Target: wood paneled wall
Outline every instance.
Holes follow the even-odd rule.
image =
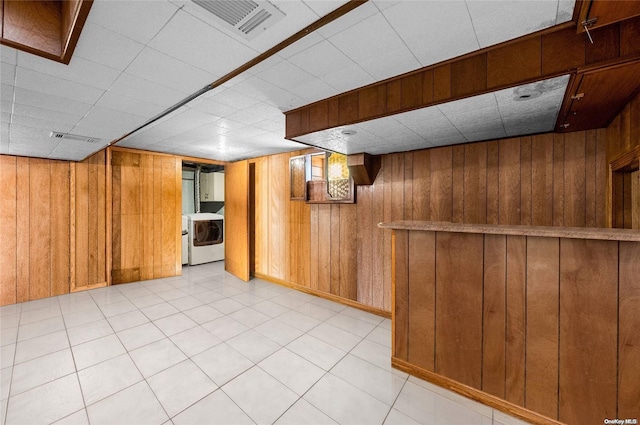
[[[103,285],[107,283],[106,226],[105,204],[106,200],[106,169],[104,151],[80,163],[0,155],[0,179],[2,186],[0,201],[0,304],[4,305],[68,293],[73,290]]]
[[[632,99],[610,124],[607,129],[607,163],[611,162],[640,145],[640,93],[633,99]]]
[[[95,287],[106,286],[109,279],[110,268],[107,244],[109,219],[107,208],[107,199],[111,197],[106,187],[109,186],[107,168],[107,151],[103,150],[81,162],[71,164],[71,194],[72,220],[74,224],[71,230],[71,240],[73,244],[71,254],[74,259],[74,266],[71,271],[71,290],[89,289]]]
[[[113,284],[180,275],[181,273],[181,227],[182,165],[181,158],[169,155],[140,153],[113,149],[112,155],[113,207],[113,241],[112,245],[113,267]]]
[[[526,224],[540,226],[606,227],[605,175],[606,171],[606,130],[593,130],[562,135],[548,134],[385,155],[376,180],[372,186],[357,186],[357,204],[310,205],[289,199],[289,158],[301,153],[296,152],[255,159],[255,272],[261,275],[284,280],[390,312],[391,307],[391,234],[377,227],[378,222],[407,219],[489,224]]]
[[[634,418],[640,410],[640,394],[637,385],[629,384],[640,380],[640,352],[637,311],[640,306],[640,243],[615,241],[395,230],[395,301],[394,356],[402,361],[568,424],[602,424],[605,418]]]

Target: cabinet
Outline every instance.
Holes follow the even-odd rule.
[[[200,202],[224,202],[224,173],[218,172],[212,173],[200,173]]]

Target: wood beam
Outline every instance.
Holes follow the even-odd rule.
[[[560,25],[529,35],[356,89],[286,112],[286,138],[290,139],[341,125],[348,125],[422,108],[567,74],[575,76],[587,72],[601,71],[640,59],[640,49],[636,46],[640,31],[640,16],[590,32],[595,42],[591,44],[586,34],[576,34],[576,25],[572,22]],[[632,78],[624,84],[631,97],[640,86],[639,78]],[[630,99],[626,97],[610,107],[616,113]],[[566,102],[559,116],[563,117],[569,112],[570,102]],[[597,125],[606,125],[615,114]],[[339,117],[334,122],[328,117]],[[565,130],[585,129],[576,127]],[[412,87],[406,91],[402,87]]]

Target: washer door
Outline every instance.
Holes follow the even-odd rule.
[[[218,232],[215,225],[213,220],[203,220],[201,221],[194,221],[193,226],[193,246],[197,247],[200,246],[204,246],[213,245],[218,236],[217,234]]]
[[[212,235],[214,239],[212,244],[219,244],[223,243],[224,239],[223,232],[223,220],[213,220],[212,223],[212,230],[213,234]]]

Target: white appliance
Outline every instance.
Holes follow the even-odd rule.
[[[206,213],[187,214],[189,220],[188,233],[188,264],[193,265],[222,260],[224,259],[224,216],[218,214]]]
[[[188,258],[189,236],[189,220],[188,216],[184,215],[182,217],[182,253],[181,258],[182,256],[181,264],[188,264]]]

